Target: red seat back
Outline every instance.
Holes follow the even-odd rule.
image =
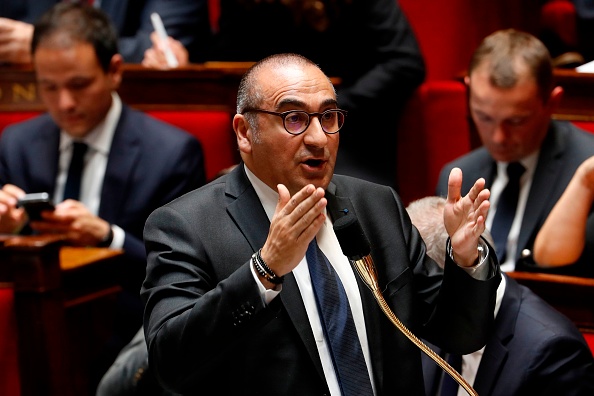
[[[220,171],[237,163],[236,157],[237,153],[235,136],[232,130],[232,124],[230,112],[222,111],[162,110],[148,111],[147,114],[185,130],[192,134],[201,142],[204,154],[205,162],[205,167],[207,180],[212,180]]]
[[[398,129],[397,159],[398,180],[399,192],[404,203],[430,195],[434,195],[436,186],[441,168],[448,162],[470,151],[471,147],[470,133],[467,114],[466,93],[465,85],[458,81],[429,81],[422,84],[416,91],[408,104]]]

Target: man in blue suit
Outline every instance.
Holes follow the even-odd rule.
[[[112,359],[119,349],[129,341],[140,326],[143,307],[138,294],[145,273],[146,257],[142,236],[145,220],[154,209],[205,183],[202,146],[192,135],[134,110],[122,103],[116,92],[122,77],[122,56],[118,53],[116,32],[105,13],[92,7],[60,3],[45,14],[36,25],[32,43],[32,54],[40,95],[49,113],[9,127],[0,136],[0,233],[19,233],[24,227],[40,233],[64,232],[71,244],[86,246],[105,246],[124,249],[125,255],[119,268],[124,291],[119,307],[127,307],[121,314],[121,328]],[[56,204],[55,212],[43,212],[42,221],[29,221],[23,209],[16,206],[17,199],[25,193],[48,192]],[[79,199],[64,199],[69,165],[75,143],[84,143],[88,146],[84,159]]]
[[[193,50],[198,44],[197,37],[207,37],[210,33],[206,8],[206,1],[186,0],[102,0],[93,2],[95,7],[104,11],[110,18],[118,34],[119,51],[126,63],[139,63],[143,60],[145,50],[151,47],[150,35],[153,29],[149,15],[154,12],[158,13],[161,17],[169,35],[178,40],[191,50],[192,55],[197,52]],[[33,25],[43,13],[61,0],[37,0],[33,1],[11,0],[2,0],[0,4],[0,63],[29,63],[31,59],[29,50],[33,29]],[[89,3],[85,0],[80,3]]]
[[[508,180],[506,168],[509,163],[520,163],[525,169],[520,179],[518,199],[510,229],[499,248],[508,252],[499,259],[503,271],[545,271],[590,277],[594,276],[594,266],[589,262],[578,262],[573,265],[548,269],[535,265],[532,253],[535,237],[550,211],[562,194],[579,165],[594,153],[594,135],[578,128],[571,123],[551,119],[562,98],[563,88],[554,84],[550,54],[542,42],[530,34],[510,29],[496,32],[485,38],[473,55],[466,80],[469,92],[469,111],[483,146],[445,165],[441,171],[435,195],[445,196],[447,192],[447,181],[450,170],[455,167],[461,168],[466,177],[461,190],[466,191],[473,185],[467,182],[483,176],[491,193],[492,208],[485,224],[495,237],[492,226],[498,213],[503,192]]]
[[[461,374],[480,396],[546,395],[594,395],[594,359],[587,344],[576,326],[566,317],[556,310],[526,287],[519,284],[505,273],[498,288],[495,309],[495,322],[485,347],[471,354],[462,356]],[[436,274],[442,273],[446,252],[444,248],[448,235],[443,225],[443,213],[446,202],[445,198],[434,196],[413,201],[406,209],[427,245],[427,254],[435,260],[435,266],[429,271]],[[426,354],[422,358],[426,396],[440,395],[440,385],[445,374]],[[467,395],[466,391],[459,387],[457,395]],[[490,240],[490,235],[486,231],[485,239]],[[439,353],[443,351],[432,346]]]

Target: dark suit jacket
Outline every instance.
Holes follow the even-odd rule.
[[[122,228],[126,232],[124,246],[128,264],[132,269],[136,293],[144,276],[146,257],[142,236],[145,220],[153,210],[184,193],[205,183],[202,149],[199,142],[187,132],[131,109],[124,105],[114,135],[108,161],[100,199],[99,217]],[[38,117],[7,127],[0,137],[0,185],[13,184],[28,192],[47,192],[53,196],[58,167],[59,153],[59,128],[47,113]]]
[[[163,384],[179,393],[207,395],[320,395],[329,393],[313,336],[298,286],[292,273],[287,274],[280,294],[267,307],[263,302],[250,268],[250,258],[265,242],[270,224],[265,212],[241,165],[230,173],[188,194],[153,212],[147,221],[144,234],[148,257],[147,275],[141,294],[145,302],[145,330],[149,347],[149,364]],[[425,253],[425,246],[393,189],[344,176],[335,176],[327,191],[329,214],[335,219],[345,214],[340,210],[346,208],[357,216],[370,242],[383,294],[399,319],[413,331],[450,350],[476,350],[484,344],[487,330],[493,319],[494,293],[499,282],[498,267],[490,260],[492,275],[487,281],[476,281],[448,258],[442,290],[440,275],[429,277],[425,268],[435,265]],[[366,286],[359,282],[375,380],[379,395],[424,395],[419,349],[384,317]]]
[[[565,189],[577,168],[583,161],[594,154],[594,135],[578,128],[568,122],[552,121],[547,135],[542,145],[527,202],[518,240],[518,248],[516,252],[516,270],[522,270],[559,273],[592,277],[594,273],[594,265],[590,262],[579,262],[574,265],[549,269],[535,267],[532,256],[533,244],[539,229]],[[496,172],[496,163],[485,148],[481,147],[445,165],[441,172],[436,190],[436,195],[447,196],[447,181],[450,170],[454,167],[461,168],[464,176],[462,190],[463,195],[470,189],[474,181],[481,177],[485,178],[487,188],[491,188]]]
[[[154,29],[149,16],[153,12],[157,12],[161,17],[167,32],[171,36],[181,41],[187,47],[192,48],[197,44],[197,36],[200,31],[209,34],[208,16],[205,0],[101,0],[100,8],[109,15],[118,33],[119,41],[118,40],[119,50],[126,62],[139,63],[143,60],[145,50],[151,47],[150,35]],[[58,0],[1,0],[0,5],[0,16],[34,24],[40,16],[58,2]]]
[[[567,396],[594,395],[594,359],[588,346],[579,331],[573,323],[524,286],[520,285],[514,280],[506,276],[506,288],[500,309],[495,321],[495,326],[487,344],[473,386],[480,396],[521,396],[526,395],[553,396],[562,395]],[[429,357],[423,355],[423,366],[427,395],[435,395],[441,374],[441,370]]]

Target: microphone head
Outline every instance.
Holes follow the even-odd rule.
[[[366,256],[370,255],[371,249],[370,244],[357,218],[353,215],[347,215],[336,220],[333,225],[334,230],[344,255],[352,261],[356,261]]]

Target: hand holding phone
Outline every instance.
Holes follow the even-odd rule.
[[[17,207],[23,207],[25,210],[30,220],[34,221],[41,220],[41,211],[53,211],[55,207],[48,193],[44,192],[42,193],[37,193],[27,194],[20,198],[17,202]]]

